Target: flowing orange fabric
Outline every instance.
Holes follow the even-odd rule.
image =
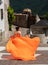
[[[9,39],[9,40],[6,46],[6,50],[12,54],[15,59],[28,60],[35,60],[35,59],[34,55],[38,46],[40,42],[40,41],[39,37],[32,38],[32,39],[28,37],[17,37],[13,38]]]

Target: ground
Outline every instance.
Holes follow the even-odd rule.
[[[27,61],[17,60],[13,60],[13,57],[5,50],[5,46],[2,46],[1,44],[0,49],[0,65],[36,65],[43,64],[41,65],[45,64],[43,65],[48,65],[48,46],[47,48],[48,45],[45,44],[44,46],[43,44],[39,46],[36,52],[35,57],[36,55],[36,60],[32,61],[34,60]]]

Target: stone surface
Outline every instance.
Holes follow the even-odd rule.
[[[37,60],[33,60],[27,61],[17,60],[13,59],[13,58],[5,49],[3,50],[4,49],[1,50],[0,48],[1,52],[0,50],[0,55],[3,59],[2,61],[0,58],[0,65],[35,65],[33,64],[37,65],[41,65],[40,64],[44,65],[48,65],[48,50],[41,50],[43,51],[39,50],[35,53],[37,54],[41,54],[37,56],[36,59]],[[2,54],[2,55],[1,56],[1,54]],[[4,58],[5,58],[5,59],[4,60]],[[6,59],[8,60],[5,60]]]
[[[48,55],[47,51],[41,51],[43,52],[39,51],[36,53],[41,53],[41,55],[40,55],[35,59],[37,60],[32,61],[34,60],[27,61],[15,60],[0,60],[0,65],[28,65],[32,64],[30,65],[35,64],[48,64]],[[7,56],[3,55],[2,57],[8,57],[9,58],[8,54]]]

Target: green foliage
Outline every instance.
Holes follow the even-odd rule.
[[[48,20],[48,12],[46,12],[43,16],[44,18]]]
[[[33,11],[33,15],[34,14],[44,15],[46,11],[47,13],[48,9],[48,0],[9,0],[10,2],[10,6],[13,7],[14,11],[18,13],[19,11],[19,13],[23,11],[23,9],[28,8],[32,10]]]
[[[46,19],[48,19],[48,11],[45,15]]]
[[[13,7],[12,9],[9,5],[8,10],[8,18],[9,26],[9,30],[11,30],[11,27],[13,23],[15,18],[14,13]]]

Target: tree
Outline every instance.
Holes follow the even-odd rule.
[[[48,12],[46,12],[45,15],[44,15],[47,20],[48,20]]]
[[[14,12],[13,7],[12,9],[9,5],[8,10],[8,18],[9,26],[9,30],[11,30],[13,22],[14,22],[15,16],[14,17]]]

